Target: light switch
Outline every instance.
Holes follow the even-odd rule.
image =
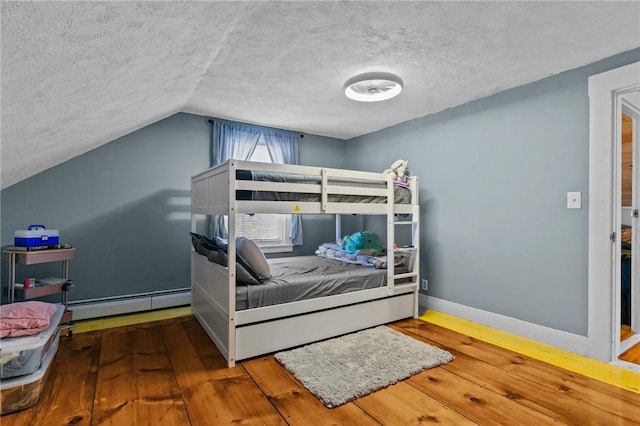
[[[580,209],[581,207],[581,192],[567,192],[567,208],[570,209]]]

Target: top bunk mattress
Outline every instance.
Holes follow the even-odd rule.
[[[387,269],[379,269],[352,264],[317,256],[300,256],[268,259],[272,277],[259,285],[236,285],[236,310],[243,310],[339,294],[385,286],[387,281]],[[401,267],[396,267],[396,273],[404,272]]]
[[[236,180],[294,183],[321,184],[322,180],[320,176],[286,173],[278,173],[237,169],[236,174]],[[293,192],[237,190],[235,199],[246,201],[288,201],[317,202],[321,201],[320,194]],[[386,203],[386,197],[381,196],[363,195],[328,194],[328,202],[358,203],[374,203],[381,204]],[[328,182],[331,185],[370,188],[387,188],[385,183],[366,182],[358,179],[342,178],[338,179],[330,178]],[[399,204],[411,204],[411,191],[399,182],[394,188],[394,203]]]

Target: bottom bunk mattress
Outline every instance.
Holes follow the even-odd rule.
[[[271,278],[258,285],[236,285],[236,310],[242,310],[316,298],[385,286],[387,282],[387,270],[352,264],[317,256],[301,256],[270,259],[268,261],[271,273]],[[395,273],[407,272],[407,267],[396,267]]]

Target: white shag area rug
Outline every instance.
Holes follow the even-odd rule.
[[[385,326],[379,326],[374,328],[311,344],[303,347],[276,353],[275,358],[297,378],[305,387],[328,407],[333,408],[409,377],[424,370],[450,362],[454,357],[448,352],[419,341]]]

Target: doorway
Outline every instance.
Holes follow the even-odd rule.
[[[640,62],[589,77],[590,119],[589,179],[589,245],[588,286],[589,290],[588,325],[588,355],[606,362],[611,362],[639,372],[640,366],[619,360],[618,356],[624,347],[620,342],[621,322],[621,246],[619,242],[622,221],[621,196],[621,149],[622,113],[624,108],[628,113],[630,106],[624,104],[640,90]],[[637,272],[631,276],[631,329],[637,332],[640,327],[640,286]],[[635,204],[632,209],[638,209],[638,172],[634,171]],[[631,271],[638,271],[638,256],[632,256]],[[633,231],[638,231],[638,218],[632,218]],[[633,243],[637,245],[639,232],[635,232]],[[639,333],[630,338],[640,340]],[[634,148],[635,157],[639,150]]]
[[[640,331],[637,320],[633,322],[632,283],[638,279],[638,267],[637,258],[639,253],[637,239],[639,229],[635,219],[638,215],[639,197],[639,177],[638,162],[640,147],[639,139],[640,131],[640,90],[621,96],[621,115],[619,135],[620,159],[619,165],[621,222],[620,236],[618,240],[621,267],[620,280],[620,310],[621,324],[618,342],[614,352],[619,360],[631,362],[640,365]],[[636,304],[636,317],[639,309]],[[634,260],[634,247],[636,255]]]

